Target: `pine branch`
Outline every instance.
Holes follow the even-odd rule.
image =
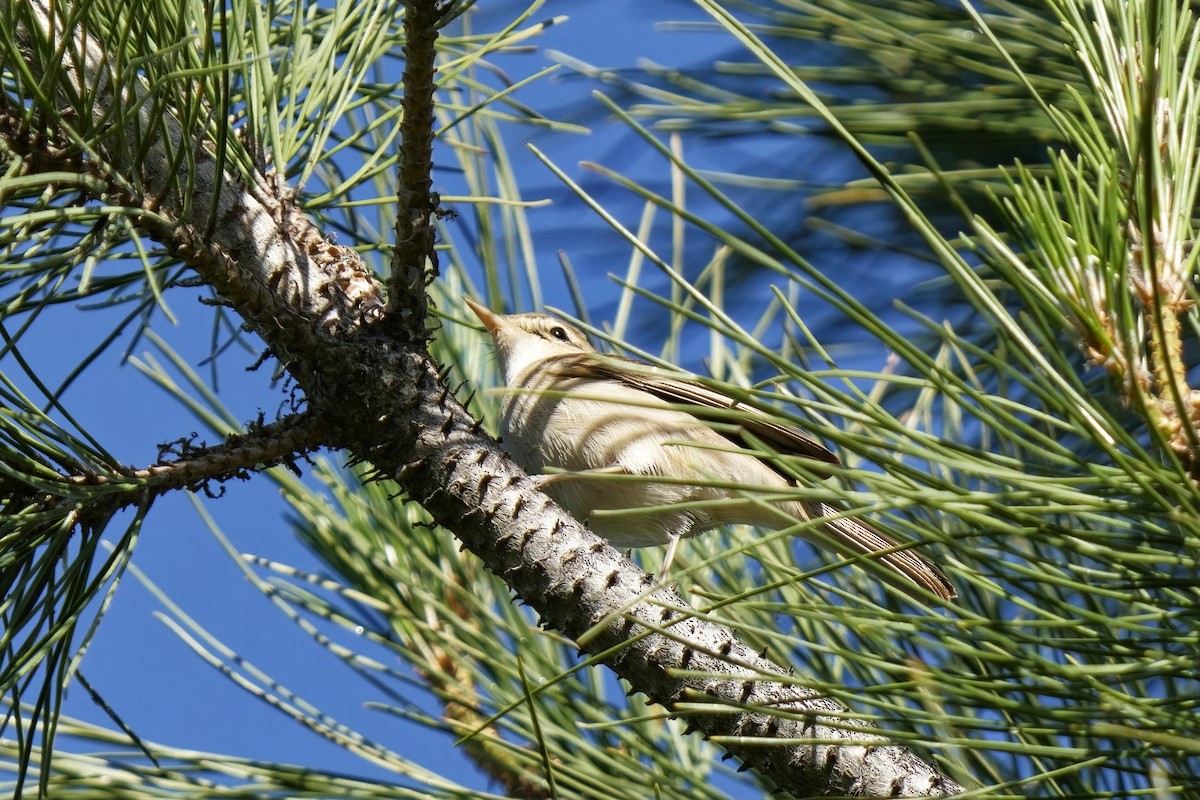
[[[148,467],[121,471],[120,477],[92,472],[67,476],[66,482],[76,486],[109,486],[127,480],[145,483],[154,495],[182,488],[208,491],[207,486],[211,481],[222,482],[235,478],[247,480],[251,471],[282,464],[294,466],[295,458],[322,447],[325,432],[323,424],[308,414],[296,414],[269,424],[253,423],[247,433],[232,435],[226,441],[214,446],[196,446],[186,439],[160,446],[160,461]]]
[[[405,2],[405,57],[403,111],[401,134],[398,198],[399,210],[395,227],[396,242],[391,264],[390,303],[391,320],[399,325],[396,332],[423,341],[427,339],[425,324],[427,297],[424,287],[438,275],[438,261],[434,246],[436,234],[432,218],[438,210],[438,198],[432,191],[432,155],[434,139],[434,105],[436,45],[439,30],[451,5],[435,2]]]
[[[231,435],[226,441],[214,446],[194,446],[187,438],[161,446],[158,463],[140,469],[115,466],[104,472],[93,470],[78,462],[63,464],[74,471],[55,478],[43,478],[35,484],[21,482],[10,475],[0,476],[0,494],[6,501],[0,514],[53,514],[56,508],[67,514],[81,503],[78,489],[119,487],[124,491],[96,493],[79,515],[84,520],[104,519],[119,509],[144,503],[150,498],[180,489],[202,490],[211,495],[210,483],[249,478],[251,472],[281,464],[287,465],[295,471],[295,459],[324,445],[324,424],[308,414],[297,414],[270,424],[255,423],[246,434]],[[60,493],[38,493],[43,489],[56,483],[73,490]],[[46,469],[52,470],[53,466],[45,462]]]
[[[111,174],[110,181],[126,205],[144,210],[134,222],[189,265],[231,303],[281,360],[307,394],[311,417],[329,433],[324,438],[394,478],[554,627],[571,637],[647,695],[784,790],[797,794],[944,795],[961,788],[905,749],[891,745],[866,722],[842,723],[848,711],[750,648],[726,627],[698,618],[673,590],[651,590],[652,579],[545,497],[458,402],[419,338],[380,336],[382,303],[378,284],[351,251],[329,243],[295,205],[283,182],[269,175],[238,176],[219,172],[210,148],[167,113],[165,121],[134,118],[124,135],[112,135],[101,144],[107,165],[137,165],[137,174]],[[70,91],[97,95],[96,107],[148,108],[138,101],[136,85],[119,86],[97,38],[62,29],[62,4],[33,0],[26,20],[66,55]],[[394,289],[393,308],[417,309],[424,304],[424,282],[411,279],[433,255],[431,236],[416,236]],[[399,217],[426,224],[431,197],[414,174],[400,195],[410,201]],[[186,199],[172,179],[172,155],[190,147],[194,172]],[[432,63],[410,65],[414,79],[429,82],[416,96],[431,97]],[[424,40],[408,57],[432,58],[432,42]],[[438,3],[422,4],[424,26],[436,19]],[[404,330],[423,319],[419,314],[399,319]],[[409,120],[431,119],[427,109],[414,109]]]

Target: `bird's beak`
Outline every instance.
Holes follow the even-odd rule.
[[[503,324],[502,316],[493,313],[490,309],[467,296],[463,296],[463,300],[481,321],[489,332],[493,334],[497,333],[501,328]]]

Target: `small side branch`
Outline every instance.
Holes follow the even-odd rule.
[[[159,463],[143,468],[129,470],[120,477],[98,474],[70,475],[68,482],[77,486],[103,486],[127,481],[146,482],[155,494],[181,488],[209,491],[208,484],[213,481],[222,482],[235,478],[246,479],[251,472],[282,464],[295,469],[294,460],[324,445],[327,434],[324,424],[310,414],[298,414],[267,424],[254,424],[246,434],[233,434],[223,443],[209,447],[192,445],[187,439],[161,446]]]
[[[436,0],[409,0],[405,5],[405,58],[402,132],[395,245],[392,258],[389,291],[389,308],[395,331],[403,340],[422,343],[428,339],[426,324],[427,306],[426,284],[439,274],[435,245],[436,235],[433,220],[438,207],[438,198],[432,190],[432,155],[434,139],[434,93],[436,86],[436,45],[439,27],[443,24],[448,6]]]
[[[61,476],[55,489],[55,481],[43,481],[36,487],[10,477],[0,480],[0,496],[8,500],[4,508],[18,514],[44,515],[71,512],[79,515],[80,520],[103,518],[120,509],[144,503],[153,497],[180,489],[200,491],[214,497],[213,484],[235,479],[248,479],[251,473],[276,465],[284,465],[296,472],[296,460],[329,443],[327,425],[314,415],[303,413],[269,424],[255,424],[247,433],[230,436],[225,442],[211,447],[195,446],[187,439],[161,446],[159,463],[138,469],[116,468],[107,473],[81,472]]]
[[[192,445],[188,439],[161,446],[159,463],[141,468],[115,468],[106,473],[85,472],[63,475],[57,480],[42,480],[35,486],[10,476],[0,477],[0,517],[26,518],[31,536],[43,534],[45,520],[70,520],[66,528],[106,519],[119,510],[149,503],[154,497],[181,489],[205,492],[210,498],[221,494],[212,485],[234,479],[248,480],[252,472],[283,464],[296,472],[296,460],[328,443],[328,427],[316,417],[306,412],[273,423],[253,425],[248,433],[233,435],[220,444],[209,447]]]

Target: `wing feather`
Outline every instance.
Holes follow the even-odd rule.
[[[782,455],[797,455],[819,462],[840,465],[838,457],[813,436],[796,427],[775,422],[763,412],[720,391],[663,373],[653,366],[634,359],[586,353],[562,359],[556,370],[557,374],[567,377],[587,377],[611,380],[648,393],[671,404],[689,407],[688,411],[701,420],[729,422],[728,411],[745,412],[736,420],[737,430],[718,430],[721,434],[740,447],[755,449],[755,439],[766,443]],[[828,473],[814,467],[816,474],[825,477]]]

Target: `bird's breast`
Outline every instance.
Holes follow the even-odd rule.
[[[611,380],[555,376],[547,371],[533,371],[522,377],[517,391],[510,390],[503,403],[501,434],[510,453],[529,473],[607,471],[593,477],[573,477],[554,482],[546,489],[558,502],[602,535],[625,547],[664,543],[670,535],[687,536],[712,527],[737,521],[756,522],[759,515],[756,504],[736,501],[728,490],[705,485],[715,479],[753,486],[786,489],[788,483],[756,457],[731,451],[732,443],[689,414],[648,393]],[[641,515],[606,515],[598,512],[640,508],[657,509]],[[660,476],[678,480],[674,482],[655,481]],[[724,505],[702,505],[706,501],[721,501]]]

